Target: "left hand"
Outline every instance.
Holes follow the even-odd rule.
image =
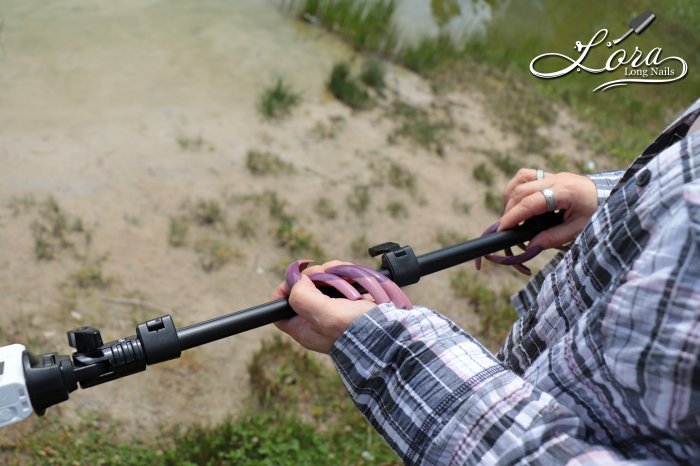
[[[298,315],[274,323],[278,328],[289,335],[307,349],[328,354],[336,340],[341,336],[354,320],[376,306],[370,295],[364,294],[362,300],[353,301],[343,298],[330,298],[317,289],[313,282],[306,275],[320,273],[331,267],[339,265],[352,265],[348,262],[333,261],[320,265],[312,266],[305,269],[300,280],[292,287],[291,292],[286,282],[281,283],[272,294],[273,299],[288,298],[289,304]]]

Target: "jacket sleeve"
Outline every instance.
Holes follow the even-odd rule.
[[[622,455],[607,447],[588,444],[584,439],[585,428],[580,418],[545,392],[539,390],[504,367],[472,337],[443,316],[423,307],[416,307],[410,311],[398,309],[390,303],[380,305],[356,320],[334,345],[331,356],[349,393],[358,408],[406,464],[455,465],[484,463],[489,464],[595,465],[627,462]]]
[[[624,171],[611,171],[609,172],[604,172],[586,175],[596,185],[598,200],[598,206],[601,206],[607,199],[609,197],[612,190],[620,180],[624,174]]]

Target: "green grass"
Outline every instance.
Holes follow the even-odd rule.
[[[349,64],[341,62],[334,65],[327,85],[330,92],[340,101],[349,107],[356,110],[365,109],[371,106],[372,102],[371,98],[368,93],[351,74]]]
[[[254,150],[248,150],[246,158],[246,167],[253,175],[260,176],[268,175],[289,174],[295,171],[294,165],[281,159],[279,156],[273,153]]]
[[[205,146],[205,142],[201,135],[196,137],[181,135],[179,135],[176,140],[181,150],[191,152],[198,152],[202,150]]]
[[[454,197],[452,205],[453,211],[459,214],[470,215],[472,207],[470,203],[462,201]]]
[[[220,270],[222,268],[233,259],[241,255],[229,245],[225,240],[215,239],[204,239],[196,242],[194,247],[201,267],[205,272],[209,273]]]
[[[381,96],[383,95],[386,86],[385,77],[385,71],[383,63],[377,59],[371,58],[364,61],[360,76],[360,80],[368,87],[373,89]]]
[[[329,198],[325,197],[320,197],[314,207],[315,212],[323,218],[330,220],[337,218],[337,211],[334,206],[332,202]]]
[[[388,137],[390,143],[395,141],[400,138],[407,139],[428,151],[433,152],[441,157],[445,155],[445,144],[448,140],[448,134],[454,125],[449,119],[437,119],[429,114],[426,110],[401,102],[395,102],[391,110],[388,114],[396,123],[395,127]]]
[[[281,119],[290,115],[293,108],[299,104],[301,100],[300,94],[294,91],[289,84],[285,83],[282,78],[278,78],[273,85],[263,90],[258,102],[258,109],[263,116],[268,119],[273,120]]]
[[[396,219],[401,218],[408,218],[409,214],[408,209],[404,203],[400,201],[391,201],[387,203],[386,208],[392,218]]]
[[[502,199],[500,195],[494,195],[492,192],[488,191],[484,195],[484,203],[487,208],[492,212],[496,214],[501,215],[504,207]]]
[[[491,162],[505,175],[509,177],[514,176],[518,169],[521,168],[521,163],[517,162],[511,155],[507,154],[497,151],[492,151],[486,154],[490,157]]]
[[[71,249],[76,256],[85,256],[92,241],[92,231],[84,227],[83,221],[79,217],[71,218],[53,197],[48,197],[38,205],[35,219],[31,224],[31,231],[34,242],[34,254],[37,260],[49,261],[55,259],[63,249]],[[82,246],[83,252],[79,250],[78,246]]]
[[[305,20],[313,19],[329,30],[341,36],[358,50],[390,54],[395,48],[398,42],[398,34],[392,19],[397,3],[393,0],[303,0],[298,13],[299,17]]]
[[[355,185],[351,193],[347,195],[346,202],[349,208],[355,213],[363,216],[369,207],[371,199],[370,189],[368,185]]]
[[[492,171],[483,162],[476,165],[472,171],[472,175],[474,179],[483,183],[487,186],[492,186],[494,179],[494,175]]]
[[[183,247],[186,243],[187,235],[189,230],[189,226],[183,218],[179,217],[171,217],[169,221],[168,239],[168,243],[173,247]]]
[[[225,212],[218,201],[211,199],[200,199],[194,206],[191,211],[191,215],[194,221],[201,226],[207,226],[212,227],[218,225],[225,225],[226,221],[226,217]]]
[[[108,287],[113,280],[104,274],[102,268],[102,264],[104,261],[104,257],[100,260],[95,260],[82,265],[69,276],[69,284],[70,284],[80,289],[103,289]]]

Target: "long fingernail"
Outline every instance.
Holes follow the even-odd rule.
[[[377,304],[390,302],[389,296],[376,279],[366,272],[353,266],[342,265],[328,268],[326,272],[346,277],[362,286],[374,299]]]
[[[328,273],[315,273],[308,276],[316,284],[330,286],[338,290],[346,298],[350,300],[356,300],[361,299],[361,295],[355,288],[342,278],[336,275]]]
[[[285,275],[285,279],[287,284],[290,289],[301,279],[301,271],[307,268],[309,264],[313,262],[312,260],[296,260],[289,264],[286,271]]]

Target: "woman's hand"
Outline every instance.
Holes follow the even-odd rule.
[[[500,220],[499,230],[509,229],[534,216],[542,214],[547,212],[547,202],[540,190],[548,188],[553,191],[556,203],[556,210],[565,210],[563,223],[539,233],[528,244],[528,249],[538,246],[544,249],[560,247],[575,239],[583,229],[597,209],[598,205],[597,191],[594,183],[587,177],[565,172],[557,173],[545,173],[544,179],[536,180],[536,169],[520,169],[506,187],[504,194],[505,210]]]
[[[351,265],[347,262],[333,261],[322,265],[312,266],[303,270],[301,278],[290,290],[286,282],[281,283],[273,293],[272,298],[277,299],[288,297],[289,304],[298,315],[275,323],[278,328],[289,335],[307,349],[323,353],[328,353],[335,342],[354,320],[376,306],[370,295],[364,295],[362,300],[353,301],[342,298],[330,298],[319,291],[307,275],[315,273],[320,273],[331,267],[339,265]]]

